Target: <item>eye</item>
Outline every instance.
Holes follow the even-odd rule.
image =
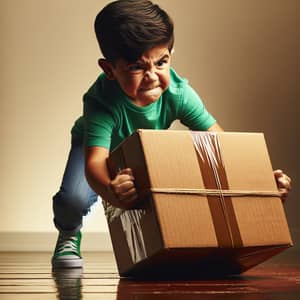
[[[137,72],[143,70],[143,68],[141,64],[133,64],[128,66],[128,71],[133,72]]]
[[[162,68],[160,67],[164,67],[167,63],[168,65],[168,59],[163,59],[159,60],[156,64],[156,66]]]

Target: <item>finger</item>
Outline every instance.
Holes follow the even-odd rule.
[[[288,177],[287,179],[287,176],[283,176],[278,178],[277,177],[278,186],[279,188],[283,188],[289,190],[291,189],[291,181]]]
[[[275,176],[277,178],[283,175],[283,171],[280,169],[278,169],[273,172],[273,173]]]
[[[291,182],[291,178],[280,170],[277,171],[280,171],[273,174],[275,174],[277,178],[281,178],[281,177],[290,182]]]
[[[291,178],[289,176],[285,175],[286,179],[289,181],[290,185],[292,181]]]
[[[126,181],[122,183],[115,186],[115,193],[118,194],[122,194],[127,192],[133,188],[134,188],[134,183],[131,181]]]
[[[120,170],[118,174],[122,175],[125,174],[131,176],[133,176],[132,170],[130,168],[126,168],[121,170]]]
[[[120,170],[115,179],[116,180],[120,182],[127,181],[125,180],[130,180],[134,181],[135,180],[133,174],[132,175],[132,170],[129,168],[125,169]]]
[[[131,189],[125,192],[120,195],[120,199],[125,200],[123,201],[127,201],[132,198],[137,198],[137,196],[136,189],[134,188]]]
[[[116,186],[124,182],[129,181],[134,181],[134,177],[132,175],[124,174],[118,174],[111,182],[112,185]]]
[[[134,181],[134,177],[130,175],[124,174],[122,175],[117,175],[116,179],[115,177],[115,182],[113,182],[117,185],[121,184],[125,182],[129,181],[133,182]]]

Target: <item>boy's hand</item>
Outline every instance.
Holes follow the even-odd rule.
[[[276,180],[277,186],[281,195],[282,203],[283,201],[284,203],[287,198],[288,194],[291,189],[291,178],[284,174],[282,170],[276,170],[275,169],[274,174]]]
[[[133,207],[136,203],[138,199],[138,198],[134,183],[134,179],[131,168],[127,168],[120,171],[117,175],[110,183],[110,189],[114,195],[117,206],[121,208],[129,209]]]

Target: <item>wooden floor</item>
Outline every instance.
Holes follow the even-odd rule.
[[[203,279],[151,281],[126,280],[119,278],[112,253],[84,253],[85,265],[83,271],[76,269],[66,272],[52,274],[50,263],[51,253],[35,253],[31,252],[7,253],[0,252],[0,300],[71,299],[100,299],[153,300],[177,300],[181,299],[190,300],[202,299],[209,300],[215,299],[274,300],[280,299],[293,300],[300,299],[300,254],[290,250],[253,269],[240,276],[215,280]]]

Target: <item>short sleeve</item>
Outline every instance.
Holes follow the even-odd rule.
[[[186,83],[182,88],[181,101],[181,107],[179,113],[179,118],[182,124],[188,127],[189,129],[194,130],[204,131],[206,130],[216,123],[216,121],[212,115],[207,111],[204,104],[199,96],[196,92],[190,85]]]
[[[112,115],[110,111],[106,109],[99,103],[90,98],[91,99],[85,99],[84,104],[84,140],[85,146],[97,146],[104,147],[108,149],[110,148],[113,129],[115,127],[115,123]]]

